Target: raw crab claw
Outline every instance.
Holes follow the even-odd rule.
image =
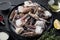
[[[21,35],[26,37],[27,36],[33,36],[34,34],[34,32],[25,32],[27,33],[24,33]]]
[[[26,13],[30,11],[31,11],[31,7],[27,7],[19,6],[18,9],[19,12]]]
[[[21,18],[16,20],[16,24],[18,27],[25,24],[27,22],[28,18],[26,19],[27,14]]]
[[[18,27],[23,24],[22,23],[21,19],[17,19],[19,20],[16,20],[16,24]]]
[[[40,26],[36,26],[35,33],[37,34],[41,34],[43,31],[42,27]]]
[[[53,15],[48,11],[44,11],[44,15],[48,17],[51,17]]]
[[[40,26],[44,27],[45,23],[44,21],[36,21],[35,26]]]
[[[32,3],[32,1],[25,1],[24,4],[25,8],[27,6],[40,6],[40,5],[36,3]]]
[[[42,18],[39,18],[39,20],[49,23],[48,21]]]
[[[27,13],[34,18],[36,19],[40,18],[35,14],[32,14],[31,12]]]
[[[30,6],[31,3],[32,5],[32,1],[25,1],[24,4],[24,6]]]
[[[18,34],[22,32],[24,30],[21,26],[20,28],[16,28],[15,32]]]
[[[19,6],[18,9],[19,12],[23,12],[23,6]]]
[[[43,21],[36,21],[35,26],[36,26],[35,33],[37,34],[41,34],[42,33],[44,29],[42,28],[45,28],[45,22]]]

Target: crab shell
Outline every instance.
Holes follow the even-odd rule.
[[[36,21],[35,26],[40,26],[44,27],[45,23],[44,21]]]
[[[17,19],[19,20],[16,20],[16,25],[19,27],[22,23],[21,19]]]
[[[18,34],[19,34],[24,30],[21,26],[20,28],[16,28],[15,32]]]
[[[44,11],[44,15],[47,17],[51,17],[53,15],[48,11]]]
[[[45,22],[43,21],[37,21],[35,24],[36,27],[35,32],[37,34],[41,34],[42,33],[44,29],[42,28],[45,28],[44,24],[45,26]]]
[[[42,27],[40,26],[36,26],[35,33],[37,34],[41,34],[43,31]]]

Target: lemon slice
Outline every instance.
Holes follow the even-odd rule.
[[[59,6],[57,5],[49,5],[49,6],[53,12],[58,12],[60,11],[60,10]],[[58,11],[58,10],[59,10],[59,11]]]
[[[60,21],[57,19],[55,19],[54,24],[54,28],[59,29],[60,29]]]
[[[54,10],[58,10],[59,9],[58,5],[51,5],[51,6]]]

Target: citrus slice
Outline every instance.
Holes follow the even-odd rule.
[[[59,29],[60,29],[60,21],[57,19],[55,19],[54,24],[54,28]]]
[[[58,5],[51,5],[51,6],[54,10],[58,10],[59,9]]]

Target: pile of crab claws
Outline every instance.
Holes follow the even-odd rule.
[[[13,11],[10,16],[10,19],[12,19],[12,22],[16,25],[15,29],[16,27],[15,31],[17,34],[21,34],[22,36],[32,36],[38,34],[42,34],[43,30],[44,31],[46,23],[50,23],[50,22],[46,20],[52,16],[52,14],[48,11],[44,9],[46,8],[41,7],[38,3],[30,1],[26,1],[25,0],[24,5],[20,6],[19,5],[17,10],[13,10]],[[44,19],[44,17],[45,17],[45,18]],[[22,34],[21,33],[22,31]],[[35,33],[35,34],[34,35],[34,33]]]

